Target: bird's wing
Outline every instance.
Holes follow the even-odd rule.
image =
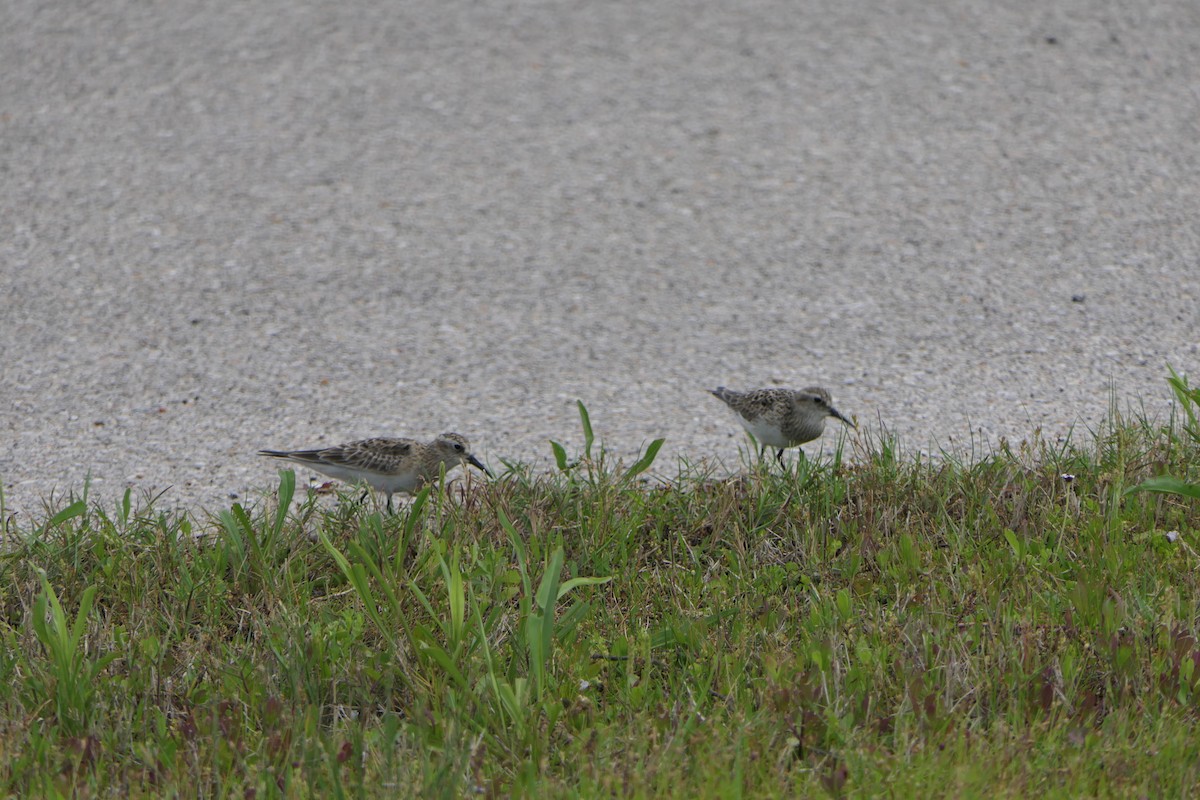
[[[395,472],[399,464],[410,455],[416,442],[410,439],[380,438],[372,438],[348,443],[319,452],[320,460],[329,463],[386,473]]]
[[[737,405],[731,406],[743,417],[749,420],[754,420],[772,413],[778,414],[782,396],[779,389],[760,389],[737,396]]]

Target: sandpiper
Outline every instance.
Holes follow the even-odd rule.
[[[392,495],[397,492],[413,493],[426,483],[437,478],[443,465],[447,471],[465,463],[480,469],[490,477],[491,473],[470,451],[468,439],[458,433],[445,433],[426,443],[406,438],[370,438],[321,449],[287,451],[261,450],[257,454],[304,464],[325,475],[351,483],[364,483],[386,494],[388,511],[392,512]]]
[[[808,387],[798,391],[780,388],[770,388],[741,392],[719,387],[709,391],[737,414],[739,422],[760,443],[760,458],[767,446],[778,449],[777,458],[782,466],[784,448],[795,447],[818,438],[823,432],[826,417],[831,416],[854,428],[856,424],[832,407],[829,391],[820,387]]]

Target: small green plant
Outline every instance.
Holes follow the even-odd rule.
[[[451,508],[440,523],[443,537],[427,540],[411,569],[402,563],[400,548],[394,558],[383,557],[362,544],[362,532],[339,549],[323,530],[319,533],[322,545],[347,580],[399,668],[397,677],[402,685],[431,692],[434,716],[483,703],[488,712],[472,719],[471,728],[503,742],[506,749],[544,751],[548,745],[538,719],[555,720],[562,710],[561,695],[552,665],[556,645],[573,634],[592,607],[582,599],[563,612],[558,605],[577,589],[609,582],[609,577],[564,577],[566,558],[561,544],[545,552],[540,579],[535,576],[526,542],[502,508],[496,508],[496,521],[511,546],[513,560],[506,562],[497,551],[486,552],[454,542],[462,510]],[[401,523],[402,540],[411,536],[428,498],[431,486],[420,492]]]
[[[1170,476],[1166,475],[1148,479],[1127,490],[1126,494],[1137,492],[1151,492],[1176,495],[1200,500],[1200,484],[1192,483]]]
[[[593,448],[595,437],[588,410],[581,400],[576,400],[584,438],[584,451],[582,457],[573,461],[569,460],[564,445],[551,439],[550,444],[557,468],[563,473],[570,474],[582,464],[587,468],[588,482],[595,483],[598,476],[606,474],[605,451],[602,445],[597,457],[593,460]],[[666,439],[659,438],[652,441],[634,464],[622,471],[618,482],[625,483],[649,469]]]
[[[574,608],[556,623],[557,603],[578,587],[609,583],[611,577],[576,577],[563,581],[561,577],[564,563],[564,550],[560,545],[547,555],[538,589],[534,592],[527,551],[520,534],[501,509],[499,516],[500,524],[508,535],[515,554],[523,591],[519,598],[519,620],[533,681],[534,691],[539,701],[545,696],[548,684],[548,672],[554,638],[571,632],[580,621],[579,607]]]
[[[1178,374],[1172,367],[1167,365],[1171,375],[1167,380],[1187,418],[1184,429],[1194,443],[1200,444],[1200,387],[1196,388],[1190,387],[1186,376]]]
[[[50,661],[47,668],[34,668],[34,684],[51,696],[56,719],[61,729],[69,735],[80,736],[89,732],[94,722],[94,699],[100,674],[118,656],[114,652],[92,660],[83,645],[87,622],[93,608],[96,592],[96,586],[89,586],[81,595],[79,608],[73,623],[69,623],[61,602],[43,571],[38,570],[42,589],[35,599],[32,611],[32,626]]]
[[[1167,380],[1186,418],[1183,424],[1183,430],[1194,444],[1200,444],[1200,388],[1190,387],[1186,376],[1178,374],[1173,368],[1168,365],[1170,376]],[[1171,475],[1164,475],[1151,478],[1127,490],[1126,494],[1138,492],[1151,492],[1175,495],[1200,500],[1200,484],[1187,481]]]
[[[82,500],[77,500],[51,516],[40,530],[38,538],[45,539],[51,532],[64,526],[64,524],[78,518],[84,518],[87,512],[86,502]]]
[[[584,437],[584,453],[582,458],[570,463],[568,459],[565,447],[557,441],[550,440],[552,450],[558,469],[564,473],[573,470],[583,461],[590,462],[592,457],[592,449],[594,441],[594,433],[591,425],[589,412],[581,400],[577,400],[577,405]]]

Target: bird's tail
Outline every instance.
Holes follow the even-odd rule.
[[[724,402],[728,403],[734,393],[723,386],[719,386],[715,389],[706,390],[711,394]]]

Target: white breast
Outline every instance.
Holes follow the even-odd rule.
[[[393,475],[375,473],[338,464],[302,462],[307,467],[331,477],[350,483],[364,482],[375,489],[386,493],[401,492],[412,493],[418,484],[420,476],[416,470],[409,470]]]
[[[763,420],[749,421],[739,415],[739,420],[745,429],[751,433],[759,443],[769,447],[782,448],[789,446],[788,442],[777,425],[767,423]]]

